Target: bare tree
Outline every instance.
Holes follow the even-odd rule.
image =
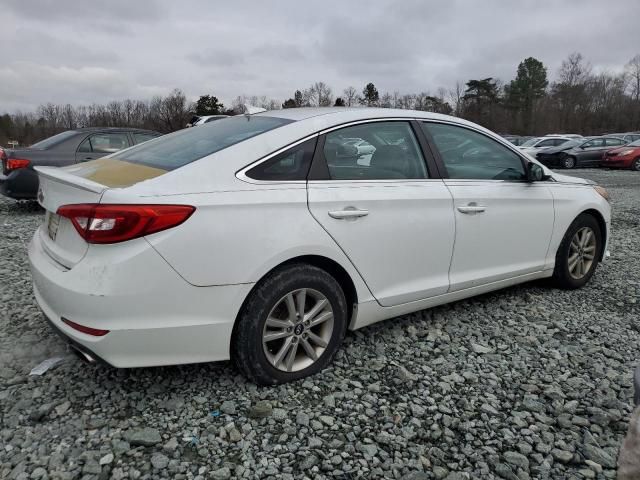
[[[636,101],[640,101],[640,54],[636,54],[625,66],[625,71],[628,76],[629,80],[630,93],[633,100]]]
[[[333,97],[331,88],[323,82],[316,82],[303,92],[303,95],[305,103],[310,106],[321,106],[319,107],[330,106],[333,104]]]
[[[343,92],[343,98],[347,107],[350,107],[359,103],[358,93],[354,86],[350,86],[345,88]]]

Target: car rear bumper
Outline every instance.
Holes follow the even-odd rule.
[[[19,170],[12,171],[5,175],[0,173],[0,193],[5,196],[16,199],[35,199],[37,194],[38,186],[38,177],[36,171],[29,169],[21,169]]]
[[[117,256],[125,261],[106,261],[100,247],[94,249],[90,247],[85,258],[71,269],[67,269],[56,263],[42,248],[40,228],[36,233],[29,247],[29,254],[35,298],[48,320],[75,348],[116,367],[141,367],[225,360],[229,358],[229,348],[234,322],[243,301],[253,285],[247,284],[206,287],[195,287],[180,277],[145,240],[126,242],[117,246],[130,250]],[[105,336],[94,336],[78,331],[63,322],[63,318],[84,326],[109,331]]]

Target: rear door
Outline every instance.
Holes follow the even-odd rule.
[[[349,258],[381,305],[392,306],[446,293],[449,285],[448,273],[455,234],[451,195],[441,179],[437,178],[434,161],[427,157],[428,168],[412,124],[407,121],[375,121],[361,123],[336,129],[320,137],[308,184],[308,202],[311,213]],[[353,138],[361,139],[373,147],[371,152],[360,152],[352,143]]]
[[[76,153],[76,162],[82,162],[97,159],[109,154],[122,150],[131,146],[129,137],[126,132],[102,132],[93,134],[88,137],[80,144]]]
[[[597,138],[589,141],[582,145],[579,149],[580,150],[577,155],[579,160],[579,166],[587,166],[599,164],[602,154],[606,151],[605,140],[601,138]]]
[[[545,182],[525,182],[525,166],[521,157],[512,150],[484,133],[463,126],[445,123],[423,122],[422,127],[439,156],[448,177],[445,182],[453,197],[453,211],[456,229],[455,244],[449,275],[451,292],[540,271],[544,268],[554,222],[554,209],[552,195]]]

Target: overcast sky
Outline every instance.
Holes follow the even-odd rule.
[[[73,0],[0,0],[0,111],[29,110],[44,102],[83,104],[128,98],[146,99],[180,87],[191,100],[202,94],[214,94],[229,105],[237,95],[265,95],[283,100],[316,81],[325,81],[338,96],[349,84],[360,90],[370,80],[382,91],[407,93],[424,91],[435,93],[439,87],[451,88],[457,81],[494,76],[506,82],[514,77],[518,62],[531,55],[543,61],[553,78],[564,58],[573,51],[581,52],[596,70],[621,71],[625,63],[640,51],[640,0],[479,0],[395,0],[202,1],[192,0],[111,0],[100,2]]]

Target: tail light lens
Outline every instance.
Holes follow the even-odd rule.
[[[109,330],[97,329],[90,327],[85,326],[71,321],[65,318],[61,318],[63,322],[72,328],[88,335],[95,336],[104,336],[109,333]]]
[[[60,207],[57,212],[60,216],[69,218],[77,231],[88,243],[103,244],[118,243],[147,235],[178,226],[189,218],[195,210],[194,206],[180,205],[143,205],[121,204],[75,204]]]
[[[14,158],[8,158],[6,161],[6,170],[8,171],[20,169],[28,167],[30,163],[30,160],[26,159]]]

